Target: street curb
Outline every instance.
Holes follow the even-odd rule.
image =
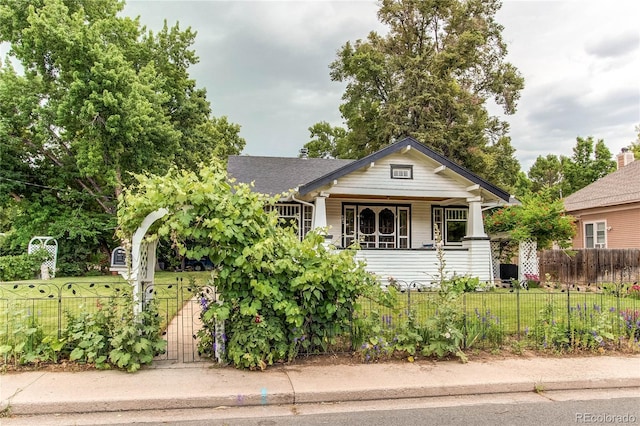
[[[244,395],[241,400],[236,396],[203,396],[197,397],[144,399],[128,398],[105,400],[93,400],[77,402],[57,401],[43,403],[33,402],[17,402],[12,404],[10,400],[0,401],[0,408],[8,406],[11,415],[38,415],[71,414],[152,410],[193,409],[212,409],[224,407],[291,405],[301,404],[367,401],[489,394],[498,394],[574,390],[640,388],[640,378],[615,379],[564,381],[553,381],[541,383],[528,382],[512,383],[495,383],[488,385],[430,386],[420,387],[404,387],[358,391],[348,391],[308,392],[300,393],[288,392],[265,395],[255,393]]]

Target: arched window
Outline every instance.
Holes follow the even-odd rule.
[[[379,234],[393,234],[395,231],[395,217],[393,212],[387,208],[386,208],[379,213]]]
[[[343,204],[342,229],[342,235],[343,247],[348,247],[357,240],[361,248],[368,249],[381,248],[385,249],[402,248],[410,248],[410,206],[404,205],[382,204],[378,205],[372,204],[354,204]]]
[[[376,216],[373,210],[366,208],[360,212],[359,229],[359,233],[361,237],[361,244],[363,248],[376,248]]]

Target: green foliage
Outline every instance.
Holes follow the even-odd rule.
[[[69,355],[69,360],[84,363],[93,363],[99,369],[105,369],[109,368],[108,360],[109,344],[108,340],[109,332],[109,325],[112,321],[111,316],[118,313],[108,310],[99,309],[96,313],[91,313],[84,311],[76,317],[66,313],[67,319],[67,326],[62,335],[65,342],[65,350]]]
[[[444,286],[447,286],[447,291],[457,294],[468,292],[475,292],[480,286],[480,281],[478,277],[472,277],[467,275],[461,276],[455,275],[450,279],[445,281]]]
[[[87,363],[93,363],[99,369],[108,369],[112,366],[132,372],[137,371],[143,365],[151,363],[154,356],[164,351],[166,347],[166,341],[160,336],[160,321],[157,311],[157,305],[153,300],[146,305],[144,311],[134,316],[134,302],[131,294],[124,294],[117,297],[110,297],[105,306],[98,303],[98,311],[91,313],[85,312],[75,317],[67,314],[68,325],[63,334],[65,345],[64,350],[68,355],[70,360]]]
[[[537,323],[533,336],[536,343],[540,348],[560,351],[575,350],[593,350],[598,349],[602,350],[605,346],[617,343],[616,334],[614,327],[615,321],[624,321],[623,317],[615,314],[615,309],[603,310],[600,306],[595,304],[590,306],[578,304],[569,308],[568,317],[558,317],[551,302],[549,302],[540,313],[540,318]]]
[[[38,252],[30,254],[26,254],[7,256],[0,256],[0,281],[12,281],[32,279],[36,274],[40,272],[40,266],[44,260],[48,259],[48,253],[44,252]]]
[[[193,258],[208,256],[217,267],[213,284],[221,298],[221,304],[204,297],[207,308],[203,314],[203,321],[211,336],[218,321],[225,321],[226,355],[237,367],[261,369],[275,362],[288,359],[299,350],[327,350],[350,326],[350,317],[357,299],[377,286],[372,276],[355,262],[352,251],[331,252],[323,246],[324,236],[313,231],[301,242],[293,232],[278,225],[277,212],[265,212],[266,203],[274,202],[254,193],[248,185],[229,183],[221,165],[201,166],[197,173],[171,169],[166,176],[136,176],[140,183],[126,191],[121,199],[119,214],[120,224],[119,235],[127,240],[147,214],[161,207],[167,208],[169,213],[154,231],[161,237],[169,235],[181,253]],[[208,351],[214,350],[212,342],[207,342]]]
[[[491,99],[501,106],[505,114],[514,114],[524,79],[513,65],[505,61],[507,49],[501,35],[503,27],[494,19],[501,2],[484,0],[431,2],[411,0],[383,0],[377,16],[389,31],[382,35],[371,31],[366,39],[346,43],[338,52],[336,60],[330,65],[332,80],[347,84],[340,109],[348,130],[337,129],[320,122],[311,128],[313,140],[306,145],[314,156],[322,157],[361,158],[405,136],[411,136],[463,166],[504,186],[511,187],[520,167],[513,154],[514,150],[508,137],[508,124],[497,117],[489,115],[485,104]]]
[[[499,349],[503,344],[505,339],[506,333],[497,315],[493,315],[490,310],[485,308],[482,312],[477,307],[472,315],[466,318],[466,335],[465,348],[472,348],[477,342],[481,341],[488,344],[492,349]]]
[[[538,156],[536,160],[529,170],[528,176],[531,181],[531,191],[537,193],[544,190],[550,192],[553,200],[561,198],[568,193],[567,183],[564,179],[563,162],[567,159],[549,153],[546,157]]]
[[[3,145],[0,160],[0,207],[10,220],[0,219],[0,231],[12,234],[9,250],[23,251],[33,235],[49,235],[61,241],[58,264],[63,275],[80,275],[95,267],[104,266],[114,245],[113,235],[117,197],[123,187],[132,181],[131,173],[163,172],[173,163],[192,169],[212,155],[225,156],[240,152],[244,145],[237,126],[226,119],[212,117],[205,90],[198,89],[187,69],[199,60],[191,48],[195,38],[195,32],[167,26],[155,34],[142,27],[139,21],[120,16],[124,3],[117,0],[82,2],[59,0],[28,2],[0,0],[0,43],[9,46],[8,58],[0,63],[0,139]]]
[[[616,169],[616,163],[612,159],[612,155],[602,139],[595,142],[591,136],[585,138],[578,137],[571,158],[564,161],[563,166],[564,176],[567,182],[569,192],[562,195],[566,196],[579,190],[605,176]]]
[[[485,229],[488,234],[507,233],[516,242],[532,239],[536,240],[538,249],[550,248],[553,242],[557,242],[560,247],[568,247],[572,238],[575,234],[574,218],[564,214],[564,204],[559,200],[552,201],[542,195],[531,195],[522,198],[522,204],[496,209],[484,216]]]
[[[453,355],[457,356],[462,362],[466,362],[467,358],[462,349],[464,346],[464,324],[461,301],[458,295],[442,293],[437,301],[437,306],[436,315],[426,320],[426,331],[425,344],[422,350],[422,354],[426,356],[434,356],[441,358]]]
[[[56,362],[58,358],[58,354],[62,348],[62,342],[54,337],[46,335],[36,316],[37,313],[28,308],[15,305],[8,305],[7,324],[0,328],[0,356],[5,364],[12,362],[16,365],[35,364],[43,362],[52,361]]]

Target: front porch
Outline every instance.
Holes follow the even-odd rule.
[[[366,263],[365,269],[377,275],[382,285],[388,285],[390,278],[408,287],[414,283],[421,288],[434,286],[439,279],[438,272],[439,266],[436,249],[422,248],[424,249],[396,249],[392,250],[378,249],[358,250],[355,258]],[[487,240],[466,240],[461,248],[444,248],[445,271],[445,278],[450,278],[454,275],[467,275],[478,277],[481,282],[493,282],[494,278],[492,269],[490,244]]]

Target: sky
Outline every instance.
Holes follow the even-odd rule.
[[[320,121],[327,121],[334,125],[343,125],[339,110],[345,84],[330,80],[329,65],[336,57],[337,50],[347,42],[365,38],[371,30],[385,34],[386,28],[377,21],[377,3],[369,1],[237,1],[129,0],[123,13],[130,16],[139,16],[142,23],[155,30],[160,29],[165,19],[171,25],[179,22],[181,28],[190,27],[198,33],[193,47],[201,61],[189,70],[198,87],[205,87],[215,116],[227,116],[229,120],[241,125],[241,136],[247,141],[243,155],[295,156],[309,139],[309,127]],[[516,66],[525,78],[525,88],[521,93],[516,114],[506,117],[517,158],[526,172],[538,155],[554,154],[570,156],[577,136],[603,139],[614,155],[636,138],[635,126],[640,122],[640,0],[528,1],[505,0],[496,18],[504,27],[503,36],[510,50],[507,60]]]

